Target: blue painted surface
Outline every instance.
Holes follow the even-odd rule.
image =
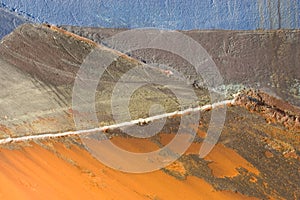
[[[0,39],[4,37],[6,35],[13,31],[15,28],[21,24],[31,22],[22,17],[23,16],[18,16],[12,13],[7,11],[4,9],[0,8]]]
[[[90,0],[86,1],[82,0],[1,0],[1,6],[25,16],[36,22],[46,22],[59,25],[63,24],[85,26],[95,26],[119,28],[155,27],[160,28],[189,30],[190,29],[218,29],[241,30],[266,29],[274,29],[283,28],[298,29],[300,26],[300,17],[299,13],[300,7],[300,0],[185,0],[143,0]]]

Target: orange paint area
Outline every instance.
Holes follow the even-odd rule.
[[[221,177],[219,178],[228,177],[233,177],[238,175],[240,173],[236,170],[239,168],[244,168],[250,172],[258,176],[259,172],[251,163],[250,163],[233,150],[229,148],[228,148],[221,144],[217,144],[213,149],[205,158],[205,160],[210,161],[209,167],[212,169],[212,172],[215,177]]]
[[[50,140],[39,145],[33,142],[26,146],[18,149],[10,150],[2,148],[0,154],[0,181],[1,185],[0,190],[0,198],[3,199],[229,199],[246,199],[248,198],[238,193],[226,191],[215,191],[212,186],[205,181],[195,177],[188,177],[187,180],[179,180],[161,171],[141,174],[132,174],[120,172],[107,167],[94,158],[85,150],[75,145],[71,144],[67,145],[54,140]],[[139,151],[145,147],[148,151],[155,147],[151,142],[139,143],[134,140],[129,140],[127,145],[125,140],[118,138],[113,141],[124,147],[129,147],[130,150]],[[184,168],[179,162],[175,162],[168,168],[184,173]],[[132,149],[131,144],[137,145]]]

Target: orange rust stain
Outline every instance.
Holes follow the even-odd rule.
[[[186,155],[191,154],[199,154],[200,148],[202,144],[203,143],[197,143],[193,142],[193,144],[192,142],[188,148],[185,153]],[[174,134],[165,134],[163,133],[159,135],[160,137],[160,141],[162,144],[164,146],[170,143],[172,140],[176,135]],[[206,133],[201,131],[198,131],[198,136],[203,136],[205,134],[206,136]]]
[[[238,175],[239,174],[237,170],[237,168],[241,167],[247,169],[248,171],[257,175],[259,174],[259,171],[250,163],[233,150],[229,148],[228,148],[221,144],[217,144],[213,149],[205,158],[205,160],[209,161],[213,161],[209,164],[209,166],[212,170],[213,175],[216,177],[221,177],[219,178],[228,177],[233,177]]]
[[[154,151],[158,150],[159,148],[156,144],[148,139],[138,138],[131,138],[117,137],[113,137],[111,140],[111,142],[118,146],[118,147],[131,152],[142,153]]]
[[[255,183],[258,181],[256,177],[251,177],[250,182]]]
[[[181,162],[177,161],[174,162],[168,166],[164,168],[170,171],[175,171],[182,175],[185,175],[186,174],[186,170],[184,166]]]
[[[188,148],[185,153],[186,155],[191,154],[199,154],[200,149],[201,145],[201,143],[197,143],[193,142],[193,144],[192,142]],[[174,134],[168,134],[162,133],[158,136],[160,136],[160,142],[161,142],[163,146],[165,146],[171,142],[172,140],[176,135]],[[201,134],[203,133],[199,131],[198,135],[200,132]]]
[[[285,159],[286,158],[289,158],[300,159],[295,151],[291,151],[293,152],[288,152],[284,154]]]
[[[197,134],[198,136],[202,138],[205,138],[207,135],[207,133],[203,131],[199,130],[198,129]]]
[[[186,181],[181,181],[174,178],[161,171],[157,171],[143,174],[129,174],[113,170],[105,166],[95,159],[86,151],[74,145],[71,145],[67,148],[64,144],[50,140],[42,144],[51,150],[47,150],[31,141],[30,146],[15,150],[1,149],[0,156],[0,182],[1,186],[0,191],[0,195],[1,199],[39,199],[43,198],[50,199],[131,199],[188,199],[252,199],[240,194],[227,191],[215,191],[212,186],[203,180],[195,177],[188,177]]]
[[[171,142],[174,138],[176,135],[174,134],[169,134],[161,133],[160,135],[159,133],[160,139],[160,141],[163,146],[165,146]]]
[[[138,65],[139,64],[143,64],[141,62],[127,55],[120,52],[117,52],[121,58],[125,59],[133,63],[134,64]]]
[[[185,153],[185,154],[189,155],[187,154],[199,154],[200,148],[202,144],[203,143],[192,143],[189,147]]]
[[[181,114],[176,114],[171,116],[167,117],[170,119],[171,119],[183,117],[182,116]]]
[[[264,153],[267,158],[271,158],[274,157],[273,153],[269,151],[267,151]]]
[[[1,171],[0,175],[6,179],[1,179],[1,190],[2,199],[39,199],[43,198],[48,199],[72,199],[72,197],[81,198],[88,198],[95,199],[97,194],[93,193],[93,188],[88,188],[91,186],[82,184],[82,183],[86,181],[84,176],[82,176],[80,171],[73,166],[63,161],[54,154],[36,145],[32,148],[24,148],[22,151],[18,150],[11,151],[7,150],[3,150],[0,156],[2,161],[0,165]],[[9,190],[17,191],[13,194],[5,192]],[[9,187],[6,186],[6,182],[14,183]]]
[[[49,28],[52,30],[60,33],[71,37],[78,40],[85,42],[95,47],[96,46],[98,46],[98,44],[94,42],[93,41],[88,39],[75,34],[62,29],[55,26],[49,25],[51,26],[47,25],[44,25],[44,27]]]

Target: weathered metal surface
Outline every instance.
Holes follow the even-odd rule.
[[[1,102],[0,106],[1,110],[1,124],[11,131],[11,134],[26,135],[45,133],[62,132],[75,129],[72,116],[78,112],[72,108],[72,94],[74,81],[77,73],[85,57],[92,51],[98,51],[98,55],[104,54],[116,58],[107,68],[105,72],[99,80],[96,96],[95,104],[98,121],[94,126],[113,124],[111,105],[111,97],[114,87],[117,82],[125,72],[136,67],[141,69],[142,73],[145,66],[142,62],[131,58],[114,50],[106,48],[86,39],[64,31],[55,27],[51,27],[40,25],[31,25],[27,24],[20,27],[11,34],[3,39],[0,46],[1,74],[2,83],[1,92]],[[151,84],[137,76],[147,76],[146,72],[143,74],[134,74],[136,81],[142,83],[146,84],[139,92],[135,93],[132,97],[136,103],[130,105],[131,114],[133,119],[149,116],[149,109],[152,104],[159,102],[164,105],[167,112],[175,111],[182,108],[179,106],[203,105],[209,102],[208,94],[206,89],[196,91],[199,98],[194,101],[190,96],[184,95],[186,92],[186,86],[177,84],[177,90],[180,90],[184,99],[192,104],[186,105],[180,105],[176,98],[168,89],[158,85]],[[152,68],[147,70],[147,73],[157,76],[170,83],[176,79],[163,73],[160,69]],[[0,137],[4,138],[11,135],[7,133]],[[134,82],[129,82],[125,84],[137,84]],[[122,115],[122,111],[118,114]]]
[[[34,197],[49,190],[49,182],[58,185],[64,184],[60,189],[51,187],[51,195],[56,198],[61,198],[61,188],[64,192],[75,183],[77,188],[86,188],[86,184],[100,185],[106,182],[117,190],[110,191],[95,187],[68,193],[69,197],[106,195],[110,199],[126,185],[127,196],[145,199],[145,192],[154,191],[155,198],[179,198],[180,195],[163,191],[170,184],[186,188],[186,194],[190,197],[197,195],[214,198],[216,194],[222,194],[217,198],[240,198],[253,197],[259,199],[296,199],[300,199],[299,154],[299,129],[299,108],[262,92],[248,91],[237,96],[233,106],[228,109],[225,125],[219,142],[208,156],[203,159],[199,157],[199,150],[204,141],[211,117],[210,106],[202,113],[199,124],[188,124],[184,129],[188,135],[191,129],[196,129],[197,135],[185,154],[174,163],[156,172],[141,175],[148,183],[149,179],[153,180],[146,191],[131,184],[130,180],[135,180],[136,175],[126,174],[109,169],[91,157],[78,137],[73,135],[49,139],[45,133],[57,133],[75,129],[72,115],[78,112],[72,109],[72,89],[75,76],[85,57],[96,47],[100,54],[121,56],[108,67],[109,72],[103,73],[96,95],[97,112],[100,123],[94,124],[94,127],[112,123],[110,99],[113,86],[123,73],[134,67],[143,67],[144,63],[111,49],[96,44],[86,39],[54,27],[37,25],[24,25],[1,41],[0,50],[1,83],[0,92],[0,139],[13,137],[22,139],[22,136],[41,135],[40,137],[1,144],[1,174],[4,191],[14,189],[15,193],[0,192],[8,198],[14,195]],[[220,70],[226,74],[227,85],[232,79],[239,83],[252,85],[251,79],[242,77],[244,71],[264,82],[270,70],[279,76],[281,71],[275,68],[278,57],[274,58],[272,49],[266,48],[274,42],[281,47],[282,52],[291,52],[293,57],[298,53],[297,48],[293,51],[278,41],[277,34],[294,35],[288,46],[297,43],[298,31],[286,32],[269,32],[265,34],[241,34],[241,32],[208,32],[215,37],[209,37],[206,32],[191,32],[192,37],[208,40],[206,47],[219,64],[224,63]],[[181,120],[181,116],[167,118],[164,128],[154,136],[144,139],[132,138],[118,129],[106,130],[106,136],[125,150],[139,152],[145,152],[157,149],[168,144],[175,135]],[[178,103],[173,96],[164,96],[169,92],[160,87],[158,92],[151,87],[144,87],[140,94],[135,96],[135,104],[130,107],[133,119],[148,116],[149,107],[159,98],[168,111],[177,110]],[[249,55],[253,59],[259,60],[258,64],[266,59],[265,65],[258,66],[262,74],[257,77],[253,71],[244,66],[238,71],[236,65]],[[171,63],[191,79],[196,79],[187,66],[179,64],[184,62],[174,59]],[[201,103],[210,102],[205,87],[194,88]],[[297,74],[296,57],[283,74],[290,78]],[[205,184],[217,191],[200,193],[197,188]],[[265,45],[256,53],[251,48],[259,48],[259,44],[250,45],[254,37]],[[228,40],[242,48],[229,49]],[[142,55],[145,63],[150,50],[134,56]],[[125,162],[127,158],[114,155],[106,154]],[[158,61],[168,59],[167,54],[160,54]],[[162,74],[167,81],[174,81],[173,77]],[[101,138],[94,136],[88,140],[100,142]],[[76,182],[67,182],[67,177],[76,177]],[[267,56],[259,57],[264,48],[268,52]],[[153,67],[151,73],[161,72],[159,68]],[[217,60],[216,56],[218,52],[224,53]],[[111,30],[102,30],[106,34],[111,34]],[[111,174],[114,174],[114,182],[111,182]],[[39,182],[41,176],[47,182]],[[88,172],[91,176],[86,177],[83,173]],[[33,169],[38,174],[28,173]],[[163,176],[163,181],[154,181]],[[138,178],[137,183],[142,184],[142,180]],[[280,86],[280,90],[288,89]],[[273,64],[265,69],[269,63]],[[190,179],[196,181],[191,184]],[[172,154],[171,149],[167,154]],[[21,164],[17,161],[22,160]]]
[[[191,37],[203,46],[216,64],[224,80],[225,88],[229,93],[235,93],[244,87],[250,87],[260,89],[300,107],[300,67],[298,62],[300,57],[300,31],[296,30],[260,31],[196,31],[184,31],[183,33]],[[196,80],[202,82],[203,77],[196,77],[195,73],[189,69],[194,68],[185,60],[173,54],[163,51],[155,49],[143,49],[133,52],[127,52],[131,56],[150,64],[161,64],[169,65],[184,74],[192,83]],[[64,26],[66,30],[70,31],[99,43],[107,44],[107,39],[127,29],[112,29],[88,28]]]

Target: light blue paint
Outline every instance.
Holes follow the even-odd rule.
[[[86,1],[80,0],[1,0],[2,7],[18,13],[36,22],[46,22],[59,25],[63,24],[85,26],[96,26],[118,28],[127,28],[150,27],[187,30],[192,29],[218,29],[241,30],[266,29],[276,29],[281,28],[298,29],[300,26],[299,12],[300,6],[300,0],[185,0],[143,0],[90,0]]]
[[[20,16],[18,16],[9,12],[4,9],[0,8],[0,39],[4,37],[4,36],[8,34],[12,31],[18,26],[21,24],[28,22],[27,23],[31,22],[29,21],[24,18]]]

